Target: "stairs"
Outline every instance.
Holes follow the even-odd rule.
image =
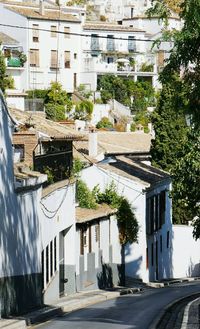
[[[27,329],[25,320],[9,319],[0,319],[0,328],[3,329]]]

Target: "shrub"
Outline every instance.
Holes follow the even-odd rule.
[[[101,128],[113,128],[113,124],[111,123],[107,117],[102,117],[102,119],[97,123],[96,128],[100,129]]]
[[[79,203],[79,206],[83,208],[94,209],[97,207],[96,201],[94,196],[92,192],[89,189],[86,184],[86,183],[81,180],[79,180],[77,181],[76,190],[76,196]]]

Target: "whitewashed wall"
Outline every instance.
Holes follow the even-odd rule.
[[[193,228],[192,226],[178,225],[173,225],[172,230],[172,245],[173,245],[172,249],[173,253],[172,259],[173,277],[177,278],[182,277],[191,277],[200,276],[200,239],[196,240],[194,239],[192,234]]]
[[[109,117],[110,105],[108,104],[94,104],[94,107],[92,115],[91,124],[92,124],[96,125],[102,118],[103,117]]]
[[[65,185],[60,188],[56,188],[46,196],[42,198],[40,203],[41,215],[41,220],[42,242],[42,249],[44,249],[47,244],[60,232],[74,225],[75,223],[75,189],[74,184],[69,184],[68,185],[66,181]],[[73,239],[72,242],[71,248],[73,245]],[[73,257],[73,255],[70,256]]]
[[[146,269],[146,233],[145,214],[146,210],[145,205],[145,195],[143,195],[142,191],[145,186],[136,181],[132,181],[126,178],[117,175],[111,172],[107,172],[100,168],[100,170],[97,166],[93,166],[89,168],[82,171],[81,177],[87,184],[91,190],[97,183],[102,191],[113,181],[116,185],[118,193],[124,196],[128,199],[132,206],[135,212],[139,225],[139,234],[138,239],[139,243],[135,243],[131,245],[127,245],[125,251],[125,264],[126,262],[125,270],[127,276],[139,278],[145,281],[149,280],[148,279],[148,272]]]

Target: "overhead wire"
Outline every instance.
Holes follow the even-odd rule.
[[[83,156],[88,162],[94,166],[99,167],[97,168],[105,174],[112,178],[112,179],[120,183],[120,182],[118,181],[120,180],[116,178],[111,174],[109,173],[104,169],[97,165],[92,161],[82,152],[75,147],[75,145],[73,145],[73,148],[78,152],[83,155]],[[143,195],[144,193],[139,190],[135,189],[124,183],[121,183],[122,184],[132,190],[139,193],[139,194]]]
[[[30,30],[38,31],[47,32],[51,33],[52,31],[48,29],[31,27],[27,27],[25,26],[8,24],[0,23],[0,26],[8,27],[13,28],[19,29]],[[91,38],[92,34],[80,33],[72,32],[58,31],[54,31],[54,33],[59,34],[70,35],[75,36],[86,37]],[[118,40],[125,41],[129,41],[130,39],[122,37],[118,37],[107,35],[108,36],[96,35],[95,33],[95,38],[106,39]],[[157,39],[145,39],[137,38],[133,37],[132,41],[151,42],[157,41]],[[123,31],[121,32],[127,32],[125,31],[121,30]]]

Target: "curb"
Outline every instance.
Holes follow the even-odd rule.
[[[34,313],[29,316],[28,313],[25,317],[26,324],[27,326],[31,326],[36,325],[42,322],[49,320],[53,317],[58,316],[72,312],[89,306],[92,305],[119,297],[124,295],[136,293],[141,291],[144,289],[138,288],[129,288],[127,289],[123,289],[119,291],[107,292],[88,298],[86,296],[85,300],[78,302],[73,303],[73,301],[71,301],[70,305],[64,305],[56,307],[49,308],[36,311],[36,312],[35,316]]]
[[[200,293],[192,293],[194,294],[190,294],[181,298],[177,299],[171,303],[168,304],[160,313],[153,321],[152,323],[148,329],[157,329],[160,327],[158,327],[162,320],[165,314],[172,308],[177,304],[178,304],[185,301],[187,298],[192,297],[200,296]]]

